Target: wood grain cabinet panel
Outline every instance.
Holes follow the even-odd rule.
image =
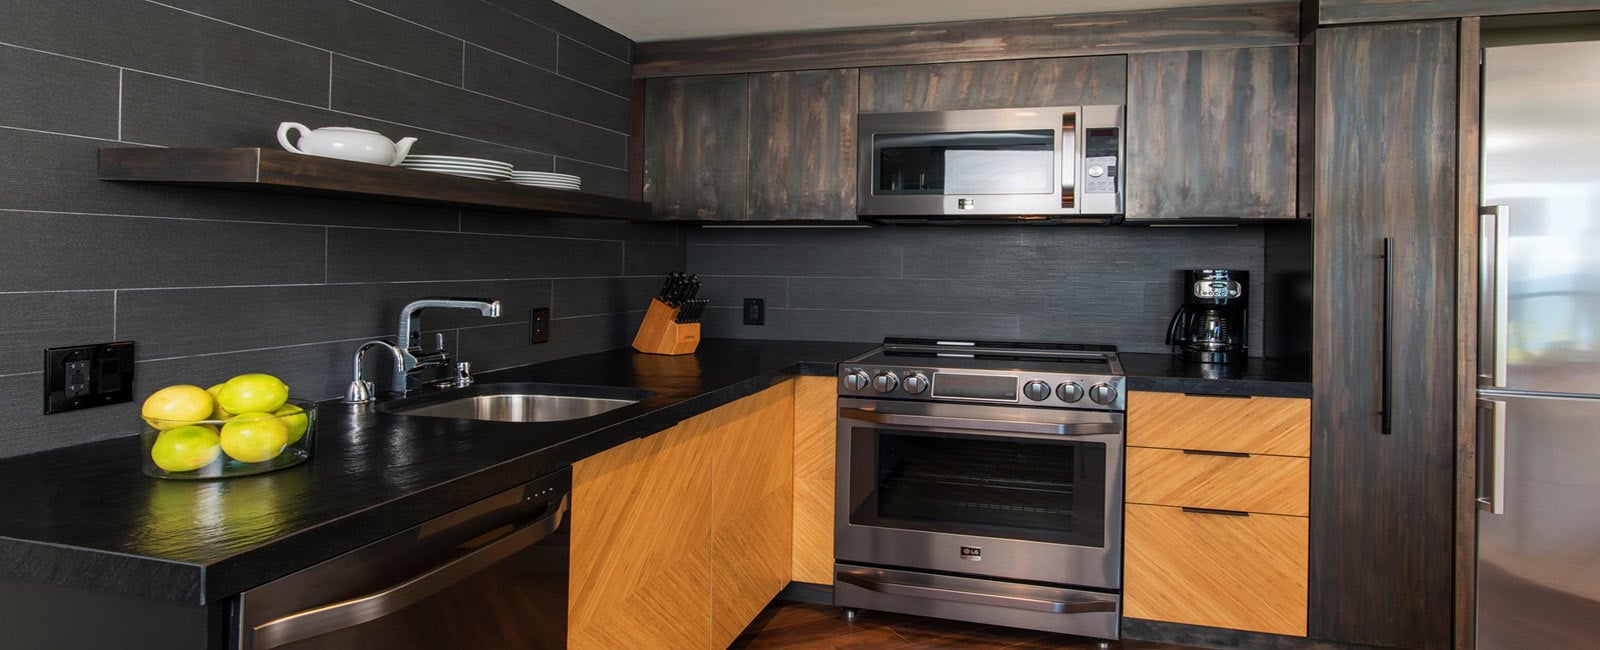
[[[1307,458],[1263,455],[1235,456],[1187,453],[1182,450],[1130,447],[1126,449],[1127,503],[1206,508],[1304,517],[1308,515],[1310,462]]]
[[[1126,217],[1132,219],[1220,218],[1295,218],[1298,110],[1297,47],[1266,47],[1134,54],[1128,57]]]
[[[638,439],[574,464],[568,647],[574,649],[650,648],[700,650],[708,646],[712,580],[712,485],[710,467],[713,449],[709,432],[681,426]]]
[[[1600,10],[1600,0],[1333,0],[1320,0],[1314,3],[1321,24],[1377,22],[1481,16]]]
[[[835,457],[837,444],[836,406],[838,390],[836,377],[799,377],[795,384],[794,465],[794,500],[792,581],[832,585],[834,574]]]
[[[643,200],[652,204],[654,218],[676,220],[743,220],[747,214],[749,122],[749,78],[745,75],[650,79],[645,86]]]
[[[1306,518],[1255,514],[1244,516],[1190,512],[1172,506],[1128,505],[1125,518],[1124,614],[1128,617],[1305,637],[1307,621],[1308,528]]]
[[[1246,398],[1195,396],[1175,393],[1131,391],[1127,400],[1127,445],[1132,446],[1294,456],[1310,456],[1310,434],[1311,399],[1255,397]]]
[[[749,162],[750,192],[749,220],[831,220],[856,221],[856,108],[859,83],[857,69],[758,74],[750,76],[751,97]]]
[[[791,569],[792,475],[794,404],[793,382],[786,382],[684,423],[689,428],[709,427],[714,450],[711,468],[713,491],[711,648],[726,648],[790,581]]]
[[[1106,104],[1123,104],[1126,99],[1126,56],[1080,57],[864,68],[861,73],[861,113],[940,111],[944,110]]]

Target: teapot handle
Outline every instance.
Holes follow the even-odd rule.
[[[299,154],[305,154],[289,141],[289,135],[291,131],[299,131],[300,139],[310,134],[311,130],[303,124],[291,122],[284,122],[278,127],[277,136],[278,141],[283,148],[288,151]]]

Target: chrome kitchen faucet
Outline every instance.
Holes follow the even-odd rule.
[[[477,309],[484,317],[497,318],[501,313],[501,303],[497,300],[485,300],[465,298],[435,298],[416,300],[406,305],[400,313],[396,343],[379,340],[365,342],[356,351],[353,361],[353,377],[344,401],[348,403],[369,403],[375,400],[374,384],[363,377],[363,360],[367,351],[375,346],[389,349],[394,358],[392,377],[393,390],[402,394],[419,388],[428,383],[421,375],[432,368],[451,367],[451,357],[443,348],[443,334],[436,334],[433,351],[425,351],[421,344],[421,310],[433,308]],[[436,383],[446,383],[461,387],[471,384],[470,367],[466,362],[453,365],[454,377]]]

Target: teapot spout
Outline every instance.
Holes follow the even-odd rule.
[[[396,166],[407,157],[410,149],[417,140],[415,137],[407,137],[398,141],[395,146],[396,150],[395,157],[390,166]]]

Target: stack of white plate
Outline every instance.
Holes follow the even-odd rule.
[[[413,154],[406,157],[399,165],[404,168],[448,174],[483,180],[502,180],[511,178],[514,166],[510,163],[484,159],[437,155],[417,155]]]
[[[515,184],[554,189],[577,191],[581,190],[582,178],[574,175],[547,172],[527,171],[513,171],[508,181]]]

